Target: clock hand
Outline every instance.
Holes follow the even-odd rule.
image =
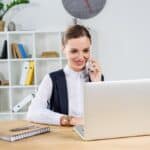
[[[92,9],[90,4],[89,1],[90,0],[84,0],[84,1],[86,5],[89,10],[90,13],[92,13]]]

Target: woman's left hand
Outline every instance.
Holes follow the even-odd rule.
[[[83,118],[81,117],[77,117],[64,115],[64,117],[63,115],[60,119],[60,125],[63,126],[69,126],[80,125],[78,124],[83,125]]]
[[[89,73],[91,81],[94,82],[101,81],[101,79],[102,71],[100,66],[96,60],[92,59],[90,59],[89,62],[90,63],[89,66]]]
[[[70,122],[69,120],[71,126],[72,125],[83,125],[84,123],[83,118],[81,117],[76,117],[70,116]]]

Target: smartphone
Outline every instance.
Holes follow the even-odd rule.
[[[88,72],[93,72],[94,71],[92,65],[92,61],[89,59],[86,64],[86,68]]]

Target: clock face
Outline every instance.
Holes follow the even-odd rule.
[[[104,8],[106,1],[107,0],[62,0],[63,5],[65,9],[66,9],[68,13],[72,15],[73,17],[82,19],[86,19],[91,18],[95,16]]]

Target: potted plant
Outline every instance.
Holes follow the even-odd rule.
[[[3,19],[4,15],[12,8],[17,5],[24,4],[30,3],[29,2],[29,0],[14,0],[9,3],[5,4],[7,3],[5,3],[1,0],[0,1],[0,31],[4,31],[4,27],[5,23]]]

